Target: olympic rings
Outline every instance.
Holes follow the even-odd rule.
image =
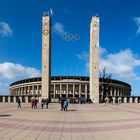
[[[64,33],[66,34],[62,34],[61,37],[63,40],[68,41],[76,41],[80,39],[80,35],[79,34],[73,35],[74,34]]]

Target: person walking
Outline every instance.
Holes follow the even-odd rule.
[[[42,99],[41,102],[42,110],[44,106],[44,99]]]
[[[68,103],[67,99],[65,99],[64,104],[64,111],[67,111]]]
[[[32,109],[35,108],[35,98],[33,96],[31,100],[31,105]]]
[[[62,97],[60,101],[61,105],[61,110],[59,111],[63,111],[64,107],[64,99]]]
[[[17,108],[21,108],[21,101],[19,97],[17,100],[17,105],[18,103]]]
[[[45,102],[46,106],[46,110],[48,108],[49,100],[50,99],[46,99]]]

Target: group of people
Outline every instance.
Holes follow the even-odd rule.
[[[61,104],[61,111],[64,111],[62,110],[67,111],[69,101],[68,103],[68,100],[65,98],[61,98],[60,102]]]
[[[38,99],[39,98],[32,97],[31,102],[31,106],[33,109],[37,109]]]
[[[102,101],[102,103],[107,104],[107,103],[114,104],[112,103],[119,104],[121,103],[121,99],[117,98],[116,98],[114,102],[112,97],[109,98],[104,98]]]
[[[49,104],[49,99],[43,99],[42,97],[41,104],[43,110],[44,106],[45,104],[47,109]]]
[[[69,102],[68,99],[64,98],[61,98],[61,111],[64,111],[62,110],[67,111],[68,106]],[[39,98],[32,97],[31,102],[31,108],[33,109],[37,109],[38,99]],[[49,104],[49,99],[46,99],[42,98],[41,103],[42,110],[44,107],[45,104],[47,109]],[[17,100],[17,108],[21,108],[21,101],[19,97]]]

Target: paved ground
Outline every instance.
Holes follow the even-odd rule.
[[[140,104],[132,104],[110,105],[103,105],[85,104],[81,105],[77,104],[69,105],[68,112],[60,111],[60,104],[49,104],[49,109],[41,109],[39,104],[38,109],[31,109],[29,104],[22,104],[22,109],[17,109],[15,103],[0,103],[0,140],[140,140]]]

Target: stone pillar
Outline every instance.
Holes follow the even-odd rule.
[[[114,96],[116,96],[116,87],[114,87]]]
[[[16,103],[16,96],[13,97],[13,102]]]
[[[45,98],[50,98],[48,99],[52,98],[49,96],[51,95],[50,92],[51,88],[50,90],[51,86],[51,21],[50,17],[46,14],[42,17],[42,97]]]
[[[40,104],[42,97],[38,97],[39,101]]]
[[[32,85],[32,95],[34,95],[34,85]]]
[[[37,83],[36,87],[37,85],[37,95],[39,95],[39,85]]]
[[[127,97],[124,97],[124,103],[127,103]]]
[[[25,96],[25,103],[28,103],[28,96]]]
[[[3,96],[3,102],[5,102],[5,96]]]
[[[90,96],[91,100],[95,103],[99,103],[99,18],[98,16],[94,16],[93,18],[92,16],[92,19],[90,27]]]
[[[68,90],[68,84],[66,84],[66,96],[67,98],[69,93]]]
[[[54,100],[56,97],[55,89],[56,91],[55,87],[55,83],[54,86],[54,91],[53,89],[54,93]]]
[[[81,84],[79,84],[79,97],[81,97]]]
[[[62,97],[62,84],[60,82],[60,97]]]
[[[113,103],[115,103],[115,99],[117,98],[113,97]]]
[[[27,95],[31,95],[31,93],[30,86],[28,86],[28,90],[29,94]]]
[[[85,84],[85,97],[87,100],[87,94],[88,96],[87,89],[87,84]]]
[[[75,84],[73,84],[73,96],[74,98],[75,90]]]
[[[110,87],[110,96],[112,96],[112,87]]]
[[[130,103],[132,103],[132,97],[130,97],[129,102]]]
[[[138,97],[135,97],[135,103],[138,103]]]
[[[8,96],[8,103],[10,103],[10,100],[11,96]]]

